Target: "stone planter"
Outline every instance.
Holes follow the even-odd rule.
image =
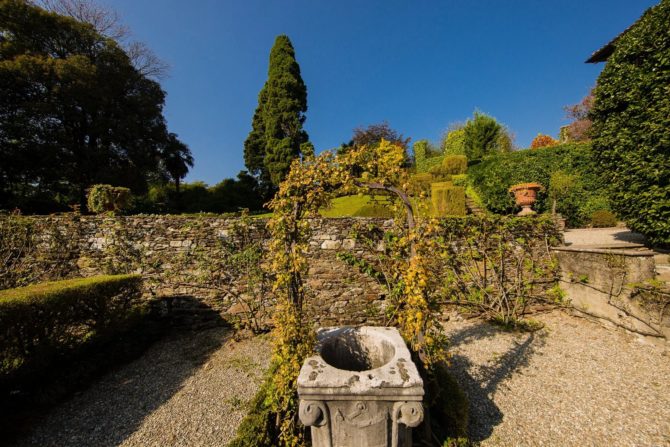
[[[343,328],[324,328],[318,331],[317,355],[308,358],[302,366],[297,382],[300,401],[299,418],[304,425],[311,427],[313,447],[411,447],[411,427],[416,427],[423,419],[423,382],[401,336],[395,328],[377,327]]]
[[[509,192],[514,194],[517,206],[521,206],[522,210],[516,215],[523,216],[536,214],[536,212],[532,210],[532,205],[537,201],[537,192],[544,190],[543,186],[538,183],[523,183],[514,185],[509,188]]]

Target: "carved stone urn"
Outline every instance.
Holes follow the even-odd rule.
[[[318,331],[317,355],[308,358],[302,366],[297,382],[299,398],[299,419],[305,425],[311,427],[312,443],[313,447],[410,447],[412,443],[411,428],[419,425],[423,419],[423,382],[404,342],[397,329],[384,327],[336,328],[323,328]]]
[[[538,192],[544,190],[544,187],[538,183],[523,183],[514,185],[509,188],[509,192],[513,193],[516,201],[516,205],[521,206],[521,211],[516,215],[520,216],[533,215],[537,213],[532,210],[532,206],[536,201]]]

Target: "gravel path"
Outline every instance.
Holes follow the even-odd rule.
[[[531,334],[505,332],[494,326],[479,321],[448,321],[445,326],[452,340],[452,370],[470,398],[470,430],[472,439],[484,446],[670,446],[670,356],[656,347],[643,344],[631,335],[606,329],[588,321],[555,312],[537,317],[546,324],[545,329]],[[142,358],[108,375],[98,383],[54,410],[18,445],[23,446],[223,446],[231,439],[245,412],[245,403],[254,395],[269,358],[269,343],[260,337],[235,343],[230,332],[224,329],[175,334],[153,346]]]
[[[176,333],[156,344],[140,359],[104,377],[101,381],[56,409],[17,445],[46,447],[87,446],[222,446],[231,440],[239,423],[246,413],[246,404],[255,394],[270,357],[269,343],[261,337],[235,342],[229,329],[216,328],[204,331]]]
[[[606,329],[588,321],[555,312],[537,317],[546,324],[545,329],[531,334],[508,333],[483,322],[447,322],[445,326],[452,339],[452,371],[471,399],[470,430],[472,439],[486,446],[670,446],[670,356],[657,347],[644,344],[635,337],[621,332]]]

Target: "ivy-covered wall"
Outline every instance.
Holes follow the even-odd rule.
[[[240,250],[255,244],[262,250],[267,244],[266,220],[217,217],[171,216],[140,216],[114,217],[59,215],[60,216],[0,217],[0,256],[11,261],[0,267],[0,288],[14,287],[46,280],[103,274],[138,273],[144,277],[145,297],[158,297],[166,308],[199,303],[220,313],[231,315],[245,314],[254,300],[250,293],[263,298],[268,309],[257,309],[259,318],[269,318],[272,300],[270,279],[263,285],[254,266],[266,262],[257,260],[249,250]],[[355,238],[351,230],[362,226],[391,230],[393,221],[377,218],[335,218],[312,220],[307,284],[311,294],[305,307],[319,325],[337,325],[385,324],[389,290],[344,255],[349,252],[351,258],[375,260],[383,246],[371,248]],[[512,225],[523,239],[538,238],[538,247],[545,247],[546,227],[527,220],[528,225]],[[457,240],[466,236],[460,231],[452,234]],[[546,254],[537,253],[538,259]]]
[[[230,267],[239,260],[232,259],[229,245],[239,234],[240,219],[217,217],[149,216],[108,217],[64,215],[0,218],[0,234],[23,232],[26,237],[0,241],[0,250],[5,254],[21,252],[20,258],[0,267],[1,288],[19,286],[46,280],[111,273],[138,273],[143,275],[146,297],[192,296],[218,312],[237,314],[247,311],[248,273]],[[307,307],[321,325],[383,323],[384,291],[377,282],[337,258],[337,253],[344,250],[356,252],[356,242],[348,236],[354,219],[325,219],[312,221],[313,235],[311,243],[309,287],[316,292]],[[249,219],[246,237],[267,242],[265,219]],[[194,301],[170,298],[167,305],[177,305]],[[366,219],[383,225],[384,219]],[[271,296],[266,303],[271,306]]]

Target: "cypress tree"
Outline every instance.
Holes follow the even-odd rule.
[[[307,134],[303,129],[307,107],[307,90],[300,73],[300,68],[295,58],[295,51],[288,36],[280,35],[276,39],[270,53],[268,78],[258,97],[258,105],[254,114],[251,131],[244,144],[244,153],[246,168],[252,173],[266,186],[278,186],[288,172],[293,159],[301,156],[303,152],[311,150]]]

